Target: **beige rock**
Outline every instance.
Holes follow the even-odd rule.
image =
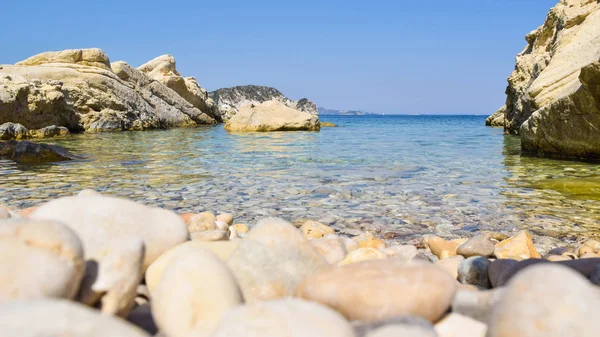
[[[176,68],[175,58],[171,55],[163,55],[154,59],[139,67],[138,70],[146,75],[150,78],[159,82],[175,92],[194,107],[220,120],[220,116],[217,117],[217,108],[214,102],[208,95],[207,91],[199,85],[194,77],[183,78]]]
[[[460,255],[455,255],[457,256],[450,257],[436,262],[436,265],[440,267],[444,270],[448,272],[452,277],[452,278],[456,280],[458,276],[458,269],[459,265],[466,259],[464,257]]]
[[[505,125],[506,104],[500,108],[493,114],[486,119],[486,126],[499,127],[504,127]]]
[[[487,235],[481,234],[476,236],[475,236],[470,239],[457,247],[456,253],[463,256],[467,258],[474,256],[478,256],[489,257],[493,255],[495,250],[495,246],[489,239]]]
[[[430,337],[438,337],[434,330],[420,326],[415,325],[390,324],[371,331],[364,337]]]
[[[208,230],[197,232],[191,232],[190,235],[190,239],[194,241],[200,241],[211,242],[215,241],[228,240],[227,231],[217,229],[215,230]]]
[[[507,132],[521,134],[523,152],[549,156],[597,158],[600,151],[600,143],[597,136],[597,127],[600,123],[598,104],[599,99],[596,79],[600,71],[600,50],[598,42],[600,38],[600,4],[594,1],[578,0],[563,0],[551,9],[544,23],[526,36],[527,46],[517,57],[515,69],[508,79],[505,127]]]
[[[238,248],[229,259],[228,265],[232,270],[242,289],[246,302],[251,303],[261,300],[271,300],[291,295],[299,282],[307,276],[330,269],[330,266],[298,229],[291,224],[283,220],[275,218],[267,218],[259,221],[241,242]]]
[[[395,259],[382,260],[370,261],[357,264],[348,265],[308,277],[299,285],[295,292],[295,296],[327,305],[338,311],[351,320],[376,321],[404,315],[413,315],[422,317],[434,322],[441,317],[449,307],[458,284],[447,272],[436,266],[424,263],[410,263]]]
[[[42,205],[30,215],[31,219],[45,219],[53,221],[62,221],[77,233],[83,244],[87,264],[98,264],[101,271],[104,263],[113,264],[111,254],[106,254],[106,248],[112,240],[138,237],[142,239],[145,247],[142,273],[157,258],[169,249],[187,240],[188,235],[186,227],[182,220],[175,213],[161,209],[148,207],[125,199],[103,196],[90,195],[67,197],[56,199]],[[93,280],[97,277],[93,268],[86,268],[86,279]],[[96,296],[89,296],[90,301],[85,303],[91,305],[95,304],[95,300],[100,299]],[[90,289],[82,289],[82,294],[95,293]],[[86,281],[85,285],[94,284]]]
[[[216,218],[217,221],[222,221],[228,224],[228,226],[229,226],[233,225],[233,221],[234,219],[232,214],[228,213],[222,213],[216,216]]]
[[[497,289],[478,291],[458,289],[454,297],[452,303],[452,312],[463,315],[487,324],[489,322],[489,318],[493,309],[504,295],[505,288],[495,288]]]
[[[28,220],[24,219],[0,220],[0,276],[0,302],[10,300],[50,297],[71,299],[75,297],[84,273],[83,249],[80,240],[74,232],[63,224],[57,222]]]
[[[357,243],[353,239],[346,237],[341,237],[341,238],[344,242],[344,244],[348,253],[350,253],[358,249],[359,249],[359,247]]]
[[[0,302],[0,336],[37,337],[44,336],[103,337],[107,336],[114,337],[150,337],[146,333],[133,325],[114,317],[103,315],[98,311],[71,301],[51,299],[39,299],[37,300],[29,300]]]
[[[209,336],[227,312],[244,301],[238,285],[231,271],[219,257],[207,251],[196,249],[186,252],[185,258],[177,258],[173,256],[167,262],[157,287],[152,293],[152,314],[155,321],[160,330],[170,337],[183,337],[191,335],[200,336]],[[176,254],[183,254],[181,248]]]
[[[229,131],[256,131],[260,132],[271,131],[294,131],[298,130],[319,131],[320,127],[318,117],[314,115],[287,107],[279,101],[272,100],[258,104],[252,104],[241,107],[238,113],[237,113],[226,122],[225,129]]]
[[[126,317],[134,306],[137,293],[137,288],[141,281],[143,275],[142,271],[144,258],[144,243],[142,239],[138,237],[133,236],[111,240],[103,250],[98,253],[97,258],[102,262],[98,267],[98,271],[95,278],[90,277],[89,272],[82,281],[82,293],[80,293],[82,303],[95,303],[101,296],[101,311],[106,314]]]
[[[235,229],[238,234],[244,234],[248,233],[249,229],[249,227],[245,224],[235,224],[231,226],[235,228]]]
[[[424,239],[424,243],[431,251],[435,255],[440,258],[445,258],[457,255],[456,254],[456,250],[459,245],[465,242],[468,239],[460,239],[448,241],[442,238],[435,236],[431,236]]]
[[[282,300],[263,302],[239,307],[229,312],[211,337],[265,337],[269,336],[276,337],[303,337],[307,336],[316,337],[355,337],[354,332],[351,325],[338,313],[328,308],[318,304],[297,299]]]
[[[503,297],[493,311],[488,332],[488,337],[520,336],[542,337],[574,336],[587,337],[597,336],[600,324],[597,318],[600,314],[600,295],[590,282],[570,269],[551,263],[537,265],[520,272],[510,283]]]
[[[356,250],[349,253],[338,265],[344,265],[353,264],[361,262],[373,260],[385,259],[389,256],[379,250],[372,248],[360,248]]]
[[[306,237],[310,239],[318,239],[331,234],[334,234],[334,230],[330,227],[315,221],[309,220],[303,224],[300,228],[304,235]]]
[[[146,271],[145,276],[146,284],[150,293],[154,292],[162,276],[167,265],[169,265],[173,259],[183,259],[188,255],[199,251],[204,252],[208,251],[220,258],[224,262],[228,260],[238,246],[240,242],[232,241],[220,241],[214,242],[192,241],[188,241],[177,246],[169,250],[163,254],[150,265]]]
[[[600,255],[590,252],[589,252],[579,257],[582,259],[587,259],[600,258]]]
[[[229,230],[229,225],[224,221],[217,220],[216,222],[215,220],[215,225],[218,230],[227,231]]]
[[[334,234],[330,234],[321,238],[312,240],[310,242],[316,249],[325,259],[330,264],[334,265],[342,261],[346,257],[347,253],[346,247],[344,243],[344,240]]]
[[[513,236],[497,244],[495,250],[495,256],[500,259],[507,259],[522,260],[532,258],[541,258],[540,254],[537,251],[533,244],[533,241],[528,231],[524,230]]]
[[[385,254],[389,257],[392,257],[408,261],[414,258],[418,253],[418,251],[416,247],[412,245],[394,245],[396,246],[391,246],[381,250]]]
[[[95,131],[120,130],[137,130],[205,124],[215,124],[218,116],[211,110],[203,111],[195,107],[171,89],[123,62],[110,63],[104,52],[97,49],[84,49],[44,53],[13,65],[3,65],[0,71],[0,86],[4,87],[1,98],[4,103],[0,109],[0,119],[21,124],[30,129],[38,129],[53,125],[67,128],[72,131],[90,130]]]
[[[187,223],[188,227],[188,231],[191,233],[210,230],[217,230],[216,222],[216,218],[214,214],[210,212],[202,212],[197,214],[191,215],[188,219]]]
[[[466,316],[455,313],[451,313],[435,325],[435,330],[438,337],[463,337],[467,336],[472,337],[485,337],[487,332],[487,326],[483,323]]]
[[[370,248],[377,249],[381,250],[386,248],[386,244],[381,240],[368,233],[365,233],[353,238],[356,243],[357,243],[359,248]]]

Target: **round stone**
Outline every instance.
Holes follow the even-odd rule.
[[[486,258],[477,256],[473,256],[461,262],[458,268],[458,281],[464,284],[471,284],[483,288],[490,288],[491,286],[488,274],[488,269],[491,262]]]
[[[295,292],[295,296],[327,305],[338,311],[351,320],[377,321],[404,315],[419,316],[434,322],[441,317],[449,307],[458,283],[445,271],[435,265],[418,262],[406,262],[394,259],[385,259],[348,265],[308,277],[299,285]]]

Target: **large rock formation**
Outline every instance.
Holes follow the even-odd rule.
[[[169,65],[171,73],[165,75],[159,66],[162,62],[153,67],[145,65],[143,71],[132,68],[126,62],[116,62],[111,64],[107,55],[99,49],[87,49],[43,53],[13,65],[0,65],[0,123],[9,122],[19,123],[30,129],[39,129],[50,125],[63,126],[72,131],[84,131],[141,130],[217,123],[221,119],[207,101],[207,95],[198,87],[194,87],[191,80],[183,79],[175,69],[174,59]],[[185,96],[180,96],[177,86],[169,84],[182,82],[190,84]]]
[[[239,86],[228,88],[223,88],[209,93],[210,97],[215,101],[219,109],[224,120],[228,120],[239,111],[242,106],[253,104],[256,105],[267,101],[274,100],[278,101],[290,108],[305,112],[314,115],[318,115],[318,110],[315,103],[305,98],[295,101],[288,98],[275,88],[263,86],[249,85],[245,86]]]
[[[600,2],[593,0],[561,0],[555,7],[551,9],[544,24],[526,36],[528,45],[517,57],[516,68],[508,80],[506,107],[504,122],[506,132],[521,135],[523,152],[548,156],[593,159],[600,159]]]
[[[277,100],[271,100],[263,103],[244,105],[225,125],[225,129],[229,131],[253,131],[257,132],[278,131],[320,131],[320,125],[318,116],[290,108]]]

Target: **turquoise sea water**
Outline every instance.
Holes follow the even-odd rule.
[[[15,208],[29,207],[62,195],[71,195],[85,187],[182,212],[214,211],[234,213],[237,222],[253,223],[263,216],[277,216],[293,221],[310,218],[330,224],[343,232],[369,230],[408,240],[418,234],[434,232],[451,235],[462,235],[480,230],[513,230],[524,226],[537,233],[569,238],[600,234],[600,167],[594,164],[521,157],[519,138],[504,135],[501,129],[484,127],[485,116],[321,116],[322,120],[339,124],[338,128],[323,128],[321,132],[228,133],[219,126],[154,131],[86,134],[45,141],[61,145],[75,153],[87,156],[88,160],[37,166],[20,166],[8,160],[0,160],[0,202]]]

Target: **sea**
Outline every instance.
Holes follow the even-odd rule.
[[[598,237],[600,233],[600,164],[536,158],[521,156],[519,137],[504,134],[502,129],[484,126],[485,116],[456,116],[376,115],[370,116],[321,116],[321,120],[338,124],[315,132],[227,133],[221,125],[137,132],[87,133],[43,141],[64,147],[74,153],[85,156],[85,160],[39,165],[22,165],[0,158],[0,203],[16,209],[32,207],[58,197],[73,195],[86,187],[108,195],[128,198],[148,205],[170,209],[179,213],[208,211],[233,213],[236,223],[253,224],[263,217],[278,217],[297,223],[310,219],[323,222],[348,235],[369,231],[391,240],[410,241],[430,232],[452,238],[484,231],[512,232],[526,228],[534,233],[569,240],[585,237]]]

